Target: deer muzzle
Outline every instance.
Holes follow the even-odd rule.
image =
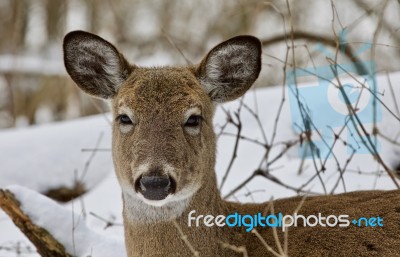
[[[165,199],[169,195],[174,193],[176,189],[176,183],[174,179],[170,176],[166,175],[142,175],[136,180],[135,184],[135,188],[136,192],[142,194],[144,198],[150,200],[157,201]]]

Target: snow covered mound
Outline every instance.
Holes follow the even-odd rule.
[[[111,143],[111,126],[107,121],[105,115],[98,115],[86,118],[81,118],[76,120],[13,130],[0,130],[0,161],[1,165],[0,176],[0,188],[15,184],[21,185],[43,193],[61,187],[72,188],[77,181],[81,182],[86,189],[90,189],[99,183],[112,169],[112,162],[110,149]],[[96,152],[91,151],[94,149],[101,149]],[[85,149],[89,151],[81,151]]]
[[[47,230],[57,241],[62,244],[70,255],[80,257],[94,256],[99,257],[106,257],[115,256],[122,257],[126,256],[124,242],[122,238],[108,237],[97,233],[86,226],[85,222],[81,220],[81,216],[63,207],[46,197],[32,190],[19,186],[9,186],[7,188],[21,204],[21,208],[26,215],[28,215],[34,224]]]

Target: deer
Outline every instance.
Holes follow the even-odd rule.
[[[65,36],[63,44],[64,61],[67,72],[79,88],[91,96],[110,102],[112,114],[112,155],[115,172],[122,191],[124,234],[127,256],[131,257],[203,256],[207,257],[244,256],[400,256],[400,191],[362,191],[331,195],[303,197],[299,196],[261,203],[241,203],[223,200],[218,188],[215,170],[216,152],[216,137],[213,126],[213,116],[217,105],[237,99],[245,94],[257,79],[261,70],[262,46],[258,38],[248,35],[237,36],[216,45],[197,65],[153,67],[141,67],[130,63],[114,45],[97,35],[82,31],[72,31]],[[383,226],[349,226],[344,227],[312,226],[292,226],[284,234],[270,226],[258,227],[249,232],[242,226],[208,226],[197,217],[214,217],[235,213],[243,215],[271,212],[267,210],[272,203],[274,213],[292,214],[301,204],[301,208],[296,212],[305,215],[319,214],[330,215],[346,214],[350,217],[383,217]],[[197,220],[190,220],[195,214]]]

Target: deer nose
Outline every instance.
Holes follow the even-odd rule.
[[[175,180],[171,177],[166,175],[158,176],[160,175],[141,175],[137,180],[135,184],[135,190],[143,195],[146,199],[151,200],[162,200],[166,198],[169,194],[173,194],[176,188],[176,184]]]

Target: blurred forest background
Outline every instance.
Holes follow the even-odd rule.
[[[0,128],[18,127],[72,118],[107,111],[106,105],[82,95],[67,76],[62,62],[62,40],[65,34],[72,30],[85,30],[100,35],[117,46],[131,62],[141,65],[161,65],[195,63],[214,45],[233,36],[241,34],[252,34],[262,39],[264,50],[262,75],[255,86],[270,86],[284,83],[282,64],[288,62],[289,66],[304,67],[327,64],[326,55],[321,53],[320,43],[333,52],[338,45],[338,33],[345,29],[347,37],[346,52],[343,62],[348,61],[356,55],[358,47],[365,43],[374,43],[373,51],[367,51],[355,57],[366,59],[375,59],[379,73],[400,70],[400,3],[396,0],[331,0],[274,0],[270,1],[252,0],[237,0],[233,1],[213,0],[194,1],[186,0],[167,1],[155,0],[89,0],[85,1],[73,0],[0,0]],[[295,60],[287,61],[286,56],[289,45],[295,53]],[[288,44],[288,40],[294,43]]]

